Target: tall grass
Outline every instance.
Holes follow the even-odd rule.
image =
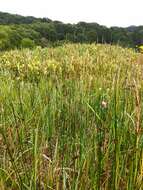
[[[0,161],[0,189],[3,190],[38,190],[42,189],[65,190],[111,190],[143,190],[143,156],[142,111],[142,69],[143,63],[137,61],[139,55],[129,49],[124,49],[118,46],[102,45],[69,45],[61,47],[44,49],[13,51],[3,53],[0,57]]]

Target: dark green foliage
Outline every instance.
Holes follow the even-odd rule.
[[[0,24],[30,24],[36,22],[50,22],[51,20],[47,18],[42,18],[44,19],[40,18],[36,18],[31,16],[26,17],[19,15],[6,13],[0,12]]]
[[[118,44],[122,46],[130,47],[134,47],[139,44],[143,44],[143,26],[135,27],[137,26],[131,26],[126,28],[116,27],[107,28],[107,27],[100,25],[96,23],[92,23],[80,22],[76,24],[65,24],[61,22],[57,21],[53,21],[47,18],[43,18],[27,17],[5,13],[0,12],[0,50],[6,50],[18,48],[23,47],[23,39],[25,45],[25,39],[28,39],[29,43],[33,46],[37,46],[46,47],[57,44],[61,44],[62,42],[83,43],[101,43]]]

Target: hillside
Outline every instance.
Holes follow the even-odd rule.
[[[108,28],[96,23],[92,23],[80,22],[76,24],[65,24],[59,21],[53,21],[48,18],[43,18],[27,17],[5,13],[0,12],[0,50],[7,50],[19,48],[32,48],[38,46],[44,47],[55,46],[59,45],[65,42],[80,43],[98,43],[117,44],[126,47],[130,47],[134,48],[137,45],[142,44],[143,40],[143,26],[131,26],[126,28],[116,27],[112,27]]]
[[[1,12],[0,13],[0,24],[2,25],[17,24],[31,24],[35,22],[50,22],[51,20],[47,18],[36,18],[32,16],[29,16],[25,17],[20,15],[7,13]]]
[[[102,189],[107,190],[111,189],[122,190],[132,189],[136,190],[143,189],[143,177],[142,173],[143,165],[143,141],[142,124],[143,116],[141,111],[143,107],[141,99],[143,96],[142,84],[143,86],[142,69],[142,57],[131,49],[125,49],[118,46],[95,44],[88,45],[84,44],[65,44],[64,46],[43,49],[39,47],[33,50],[24,49],[5,52],[1,52],[0,61],[0,153],[0,189],[27,189],[31,190],[40,189],[55,189],[60,190],[64,189],[68,190]],[[138,61],[139,55],[141,59]]]

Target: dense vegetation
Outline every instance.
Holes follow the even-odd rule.
[[[3,190],[46,190],[50,189],[57,190],[139,190],[143,190],[143,141],[142,124],[143,116],[141,111],[143,106],[141,99],[143,95],[143,91],[141,87],[143,85],[142,68],[142,57],[137,61],[138,55],[133,50],[109,45],[92,45],[69,44],[55,48],[42,49],[39,47],[34,50],[17,50],[1,53],[0,60],[0,169],[0,189]]]
[[[81,43],[91,43],[95,42],[100,43],[119,44],[123,46],[131,47],[135,47],[135,45],[143,43],[143,26],[136,27],[132,26],[127,28],[115,27],[108,28],[100,25],[96,23],[90,23],[80,22],[77,24],[65,24],[61,22],[57,21],[53,21],[47,18],[42,18],[26,17],[4,13],[0,12],[0,50],[4,50],[17,48],[26,47],[32,48],[36,46],[47,47],[51,46],[59,45],[64,42]]]

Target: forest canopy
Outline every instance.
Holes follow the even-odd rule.
[[[32,48],[36,46],[46,47],[58,45],[62,44],[63,42],[82,43],[101,43],[118,44],[122,46],[129,47],[134,47],[143,43],[143,26],[131,26],[126,28],[118,27],[111,27],[109,28],[105,26],[100,25],[96,23],[92,23],[80,22],[76,24],[66,24],[59,21],[53,21],[48,18],[37,18],[30,16],[26,17],[7,13],[0,12],[0,50],[6,50],[18,48],[23,48],[27,47]]]

